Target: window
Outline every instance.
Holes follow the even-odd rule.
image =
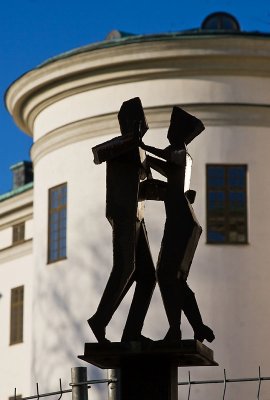
[[[238,22],[235,17],[228,13],[224,12],[215,12],[206,17],[202,24],[202,29],[207,30],[213,30],[232,31],[236,32],[240,31],[240,26]]]
[[[21,222],[21,223],[14,225],[13,224],[12,231],[12,244],[15,245],[24,242],[25,238],[25,222]]]
[[[67,185],[66,183],[50,189],[49,192],[49,213],[48,236],[48,262],[50,263],[66,258],[66,238],[67,200]]]
[[[207,243],[220,244],[247,244],[247,186],[246,182],[247,170],[247,165],[210,165],[207,165]]]
[[[20,287],[13,288],[11,291],[11,307],[10,330],[10,345],[21,343],[23,340],[23,314],[24,292],[24,286],[20,286]]]

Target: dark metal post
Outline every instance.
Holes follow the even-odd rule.
[[[177,363],[168,359],[165,357],[156,357],[142,356],[141,359],[133,360],[125,360],[121,369],[121,381],[120,385],[121,395],[121,400],[147,400],[151,399],[160,400],[178,400],[177,369]]]
[[[73,367],[71,370],[72,393],[72,400],[88,400],[88,387],[87,383],[82,385],[78,385],[78,384],[83,382],[87,382],[87,368],[85,367]]]
[[[108,369],[107,372],[107,376],[108,380],[113,380],[114,382],[109,383],[108,388],[108,400],[119,400],[121,399],[120,388],[120,380],[121,378],[120,373],[120,369]],[[117,380],[117,382],[114,381]]]

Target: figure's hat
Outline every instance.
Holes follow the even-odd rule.
[[[202,132],[205,128],[203,124],[199,119],[180,108],[181,107],[174,106],[172,111],[170,124],[167,136],[168,139],[171,144],[178,144],[183,142],[187,145],[189,143],[198,135]]]
[[[122,105],[118,114],[118,118],[122,135],[132,134],[137,133],[139,128],[141,136],[145,134],[148,129],[148,127],[141,101],[139,97],[136,97],[124,102]]]

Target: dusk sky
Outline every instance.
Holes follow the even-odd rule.
[[[243,31],[251,31],[270,32],[270,3],[266,0],[203,0],[175,1],[177,0],[155,1],[139,0],[135,2],[119,0],[112,1],[68,0],[11,0],[1,1],[0,24],[0,94],[1,98],[0,107],[0,133],[1,137],[0,156],[0,195],[12,189],[12,177],[8,167],[17,162],[30,159],[29,153],[32,142],[31,138],[19,130],[6,110],[4,102],[4,94],[9,85],[26,72],[34,68],[41,63],[51,57],[78,47],[103,40],[110,31],[116,29],[137,34],[146,34],[179,31],[200,26],[203,19],[212,12],[225,11],[234,15],[238,20]]]

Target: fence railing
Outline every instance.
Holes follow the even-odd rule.
[[[261,376],[261,369],[259,366],[258,371],[258,376],[256,377],[244,378],[227,378],[226,369],[223,370],[223,379],[209,380],[191,380],[191,375],[189,370],[188,373],[188,381],[178,382],[178,386],[188,386],[188,391],[187,400],[190,400],[191,390],[192,385],[218,384],[223,384],[223,393],[222,400],[226,399],[225,398],[227,387],[227,383],[231,383],[252,382],[258,382],[257,397],[256,395],[257,400],[260,400],[261,386],[262,381],[270,381],[270,377],[268,376]]]
[[[67,389],[63,389],[61,379],[59,381],[59,390],[57,391],[42,393],[39,392],[39,386],[37,382],[36,387],[36,394],[26,397],[18,397],[15,388],[13,400],[30,400],[53,396],[59,396],[57,400],[60,400],[64,394],[71,393],[72,395],[72,400],[88,400],[88,389],[97,384],[106,384],[108,387],[108,400],[119,400],[120,396],[118,388],[119,376],[115,370],[108,370],[108,379],[91,380],[87,380],[87,367],[75,367],[71,369],[71,374],[72,382],[68,385],[72,388]],[[192,386],[199,385],[205,385],[210,384],[212,385],[219,384],[223,385],[223,392],[222,399],[224,400],[226,396],[227,384],[229,383],[258,382],[258,385],[256,399],[260,400],[261,388],[261,383],[264,381],[270,381],[270,376],[261,376],[261,369],[259,366],[258,371],[258,376],[254,377],[240,378],[227,378],[227,374],[225,368],[223,371],[223,379],[197,380],[192,380],[190,371],[188,371],[188,380],[178,382],[178,386],[187,386],[188,388],[187,396],[186,400],[190,400]]]
[[[108,396],[110,400],[118,400],[117,393],[117,381],[116,374],[115,370],[108,370],[108,379],[87,380],[87,367],[75,367],[71,369],[71,383],[68,385],[72,388],[66,389],[62,389],[62,381],[60,377],[59,382],[59,390],[54,391],[50,392],[40,393],[39,389],[39,385],[40,384],[36,383],[36,394],[25,397],[17,396],[17,388],[14,389],[14,397],[12,397],[12,400],[28,400],[39,399],[52,396],[59,396],[57,400],[60,400],[64,394],[71,393],[72,395],[72,400],[88,400],[88,391],[93,385],[100,384],[106,384],[108,387]]]

